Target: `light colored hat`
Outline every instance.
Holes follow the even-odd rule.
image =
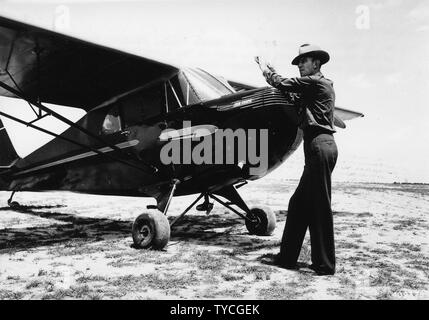
[[[322,65],[328,62],[330,58],[329,54],[318,46],[309,44],[303,44],[299,49],[299,55],[293,59],[292,64],[293,65],[298,65],[301,58],[301,57],[306,56],[311,56],[320,59]]]

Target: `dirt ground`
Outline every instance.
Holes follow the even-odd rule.
[[[16,212],[5,205],[10,193],[0,191],[0,299],[276,299],[429,299],[429,185],[333,183],[333,199],[337,260],[337,273],[333,276],[315,276],[312,270],[290,271],[262,263],[260,259],[277,254],[287,212],[287,203],[298,182],[294,180],[277,181],[272,178],[247,184],[239,191],[250,206],[268,206],[276,213],[278,224],[273,236],[261,237],[248,235],[243,220],[217,204],[209,216],[193,210],[173,229],[170,243],[164,251],[133,250],[130,232],[133,219],[146,210],[146,204],[154,204],[154,199],[86,195],[56,192],[44,193],[18,193],[15,199],[23,206]],[[173,219],[194,200],[194,196],[174,198],[168,216]],[[311,263],[308,233],[300,257],[300,262]]]

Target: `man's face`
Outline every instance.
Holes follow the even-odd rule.
[[[313,75],[318,72],[318,68],[317,63],[312,59],[314,58],[310,57],[306,56],[308,57],[302,57],[299,61],[298,66],[300,73],[301,77],[305,76],[309,76]]]

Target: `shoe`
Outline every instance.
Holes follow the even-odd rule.
[[[264,264],[276,266],[278,265],[277,262],[278,262],[276,256],[274,255],[269,255],[271,256],[266,256],[261,258],[260,261],[260,262]]]
[[[300,268],[297,264],[293,265],[279,264],[279,266],[285,269],[290,270],[299,270]]]
[[[314,271],[318,276],[333,275],[335,274],[335,270],[330,269],[322,267],[318,267],[313,264],[311,264],[308,268]]]
[[[276,254],[278,255],[274,255],[265,257],[264,256],[261,260],[262,263],[275,266],[278,266],[285,269],[292,270],[299,270],[299,268],[298,264],[290,265],[292,264],[285,264],[280,257],[280,254]]]

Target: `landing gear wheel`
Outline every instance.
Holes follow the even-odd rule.
[[[10,208],[16,208],[20,207],[20,204],[18,202],[14,201],[10,202],[8,204]]]
[[[169,240],[170,236],[170,226],[167,217],[163,214],[159,212],[156,211],[148,213],[144,213],[138,216],[135,220],[132,227],[132,235],[134,243],[135,248],[144,249],[148,249],[150,248],[158,250],[162,250],[167,244]]]
[[[246,220],[245,224],[250,234],[253,234],[261,236],[266,236],[271,235],[275,228],[276,224],[276,218],[274,213],[268,208],[252,208],[246,217],[252,219],[252,222]]]

